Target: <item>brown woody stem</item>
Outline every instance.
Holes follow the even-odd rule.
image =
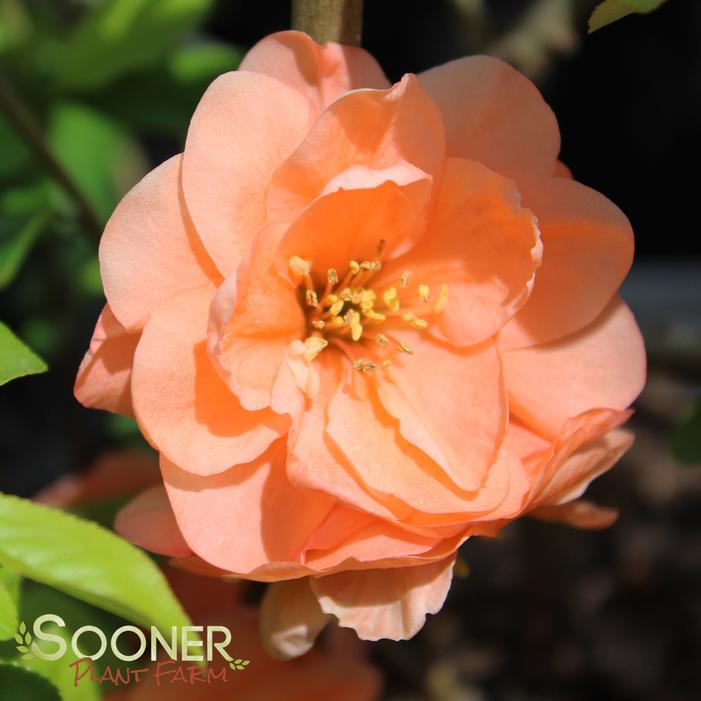
[[[359,46],[361,42],[363,5],[363,0],[292,0],[292,28],[308,33],[317,43],[336,42],[351,46]]]

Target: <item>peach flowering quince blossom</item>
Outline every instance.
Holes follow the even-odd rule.
[[[495,535],[502,526],[526,513],[583,527],[607,526],[616,515],[579,498],[590,481],[614,464],[632,440],[620,427],[645,380],[644,350],[634,318],[616,293],[632,262],[633,238],[628,219],[606,198],[573,180],[558,160],[559,134],[554,116],[530,81],[503,62],[490,57],[466,57],[390,85],[374,60],[361,49],[317,44],[300,32],[285,32],[266,37],[250,51],[238,71],[220,75],[206,91],[193,117],[183,153],[158,166],[127,194],[108,223],[99,250],[107,302],[75,385],[83,404],[133,415],[159,455],[164,486],[141,495],[119,516],[118,529],[139,545],[176,558],[192,570],[271,582],[261,612],[267,648],[285,658],[303,653],[332,618],[367,639],[411,637],[442,605],[450,585],[456,550],[471,535]]]

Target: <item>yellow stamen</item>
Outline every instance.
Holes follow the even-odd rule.
[[[388,308],[393,312],[397,312],[400,307],[397,291],[395,287],[392,287],[385,291],[383,295],[383,299]]]
[[[358,341],[362,335],[363,331],[363,328],[360,322],[361,318],[359,312],[354,310],[348,313],[351,315],[350,320],[351,336],[354,341]]]
[[[403,315],[403,320],[411,324],[415,328],[422,330],[428,328],[428,323],[424,320],[417,317],[411,312],[408,312]]]
[[[408,354],[413,354],[413,351],[410,346],[409,346],[401,340],[398,345],[401,351],[402,351]]]
[[[325,321],[321,320],[314,320],[316,321],[312,321],[312,326],[317,329],[322,331],[325,326]]]
[[[400,287],[403,289],[407,287],[408,286],[411,275],[411,271],[407,269],[402,272],[402,274],[400,280]]]
[[[440,290],[438,298],[434,306],[434,311],[439,312],[443,309],[447,300],[448,294],[448,284],[442,283],[440,287]]]
[[[378,312],[373,309],[364,312],[364,317],[377,322],[381,322],[386,320],[386,316],[383,314]]]
[[[338,284],[338,275],[336,269],[330,268],[327,272],[327,278],[328,284],[332,286]]]
[[[332,317],[336,317],[340,312],[344,306],[344,302],[342,299],[338,299],[331,305],[329,309],[329,313]]]
[[[351,260],[349,264],[350,270],[353,275],[357,275],[360,271],[360,265],[357,261]]]
[[[389,345],[389,339],[383,334],[378,334],[375,339],[381,346],[385,347]]]
[[[328,344],[326,340],[317,336],[311,336],[304,340],[305,349],[303,353],[304,360],[308,363],[311,363]]]
[[[429,302],[430,298],[430,291],[429,286],[425,284],[420,284],[418,290],[420,299],[424,302]]]
[[[305,294],[305,299],[308,306],[315,307],[318,305],[318,298],[317,294],[314,290],[308,289]]]
[[[303,259],[298,256],[292,256],[288,262],[289,267],[292,273],[297,277],[301,278],[307,276],[311,272],[312,266],[312,261]]]

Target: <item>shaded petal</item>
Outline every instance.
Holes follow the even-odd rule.
[[[345,380],[346,373],[343,358],[337,349],[329,347],[314,362],[320,374],[320,388],[318,393],[308,404],[305,411],[296,417],[289,432],[287,470],[290,481],[302,488],[325,491],[340,502],[364,512],[385,518],[393,518],[395,509],[405,515],[410,511],[395,499],[390,499],[388,503],[369,493],[347,459],[326,433],[328,405],[338,388]]]
[[[224,277],[235,270],[245,253],[252,238],[265,223],[265,196],[273,172],[300,144],[310,125],[310,107],[306,98],[295,90],[276,80],[260,74],[239,71],[227,73],[217,78],[209,87],[202,98],[190,124],[183,159],[182,184],[188,209],[205,247]]]
[[[284,31],[270,34],[252,47],[240,65],[240,70],[265,74],[286,84],[306,96],[316,111],[320,112],[342,93],[360,88],[386,88],[389,84],[381,68],[370,54],[362,49],[333,43],[318,44],[306,34],[296,31]]]
[[[184,206],[180,185],[181,156],[177,155],[163,163],[148,174],[124,196],[107,223],[100,244],[99,252],[101,275],[107,299],[116,317],[128,330],[138,330],[143,327],[154,307],[161,301],[178,292],[210,281],[217,283],[220,277],[192,226]]]
[[[371,570],[339,573],[311,580],[312,588],[319,600],[322,610],[337,617],[341,626],[353,628],[361,639],[372,640],[387,638],[394,640],[405,640],[411,638],[424,626],[426,614],[435,614],[442,608],[452,580],[454,556],[441,561],[420,566],[379,570]]]
[[[298,563],[305,542],[326,516],[333,504],[332,498],[325,494],[295,487],[288,480],[285,471],[285,441],[278,441],[263,455],[253,462],[207,477],[199,477],[184,471],[162,456],[161,467],[166,489],[182,533],[194,552],[210,564],[234,573],[247,574],[269,563]]]
[[[179,558],[191,556],[193,553],[183,538],[177,524],[163,486],[159,485],[143,492],[118,512],[113,526],[120,535],[136,545],[158,554]]]
[[[519,188],[524,202],[537,216],[543,242],[543,262],[537,273],[535,287],[526,305],[502,331],[501,342],[504,348],[522,347],[547,343],[580,330],[595,319],[611,300],[629,270],[633,256],[633,232],[625,215],[604,196],[575,181],[561,178],[533,178],[519,181]]]
[[[553,172],[560,146],[560,136],[555,116],[531,81],[506,63],[496,58],[485,56],[469,56],[435,67],[419,75],[419,79],[440,109],[445,123],[448,155],[474,159],[501,173],[512,175],[521,172],[533,172],[548,175]]]
[[[377,381],[378,396],[389,413],[397,419],[402,436],[433,459],[458,488],[465,490],[475,490],[483,484],[488,469],[493,463],[503,436],[508,413],[499,352],[492,341],[466,349],[452,348],[416,332],[408,342],[413,351],[411,357],[400,353]]]
[[[511,410],[523,422],[544,436],[551,437],[557,436],[566,420],[591,409],[602,407],[619,410],[627,408],[641,391],[645,380],[645,356],[643,342],[634,318],[627,306],[617,296],[598,319],[580,332],[554,343],[523,349],[503,352],[503,361]]]
[[[387,182],[374,188],[351,190],[341,190],[324,195],[311,204],[304,212],[288,229],[281,242],[277,260],[277,267],[281,275],[289,275],[288,264],[291,257],[296,256],[313,262],[312,276],[319,287],[326,283],[327,269],[334,268],[343,276],[351,261],[375,260],[380,242],[385,241],[385,256],[390,257],[399,250],[404,249],[423,235],[426,222],[424,209],[408,196],[404,190],[393,182]]]
[[[261,604],[261,635],[264,648],[274,659],[287,660],[303,655],[313,647],[315,640],[331,619],[329,615],[324,613],[311,589],[308,578],[271,583],[268,588]]]
[[[561,523],[577,528],[588,529],[601,529],[610,527],[616,520],[619,512],[615,509],[600,506],[588,501],[579,499],[562,505],[543,506],[532,511],[529,515],[542,521]]]
[[[151,443],[161,452],[187,470],[199,474],[210,474],[225,470],[235,464],[246,463],[261,455],[276,438],[286,432],[289,420],[270,411],[250,412],[245,410],[219,377],[208,356],[205,341],[210,303],[215,290],[207,285],[192,289],[169,298],[155,309],[145,328],[135,355],[132,383],[134,410],[141,427]]]
[[[438,176],[444,159],[445,141],[440,113],[414,76],[408,75],[389,90],[358,90],[341,97],[323,113],[302,144],[280,167],[274,175],[268,197],[269,218],[290,221],[324,191],[329,191],[329,184],[339,176],[354,168],[363,167],[366,178],[374,172],[376,178],[390,178],[399,183],[417,181],[421,175],[429,180]],[[334,188],[363,183],[356,171],[354,177],[346,175],[343,182],[333,183]]]
[[[133,415],[130,385],[134,353],[140,338],[140,333],[130,333],[121,325],[112,312],[109,305],[105,305],[97,321],[89,347],[82,361],[75,381],[74,394],[78,401],[86,407],[101,409],[129,416]]]
[[[238,271],[229,276],[217,292],[212,303],[208,335],[209,352],[221,375],[246,409],[252,411],[270,406],[274,384],[290,343],[303,337],[305,330],[305,319],[295,290],[290,283],[279,276],[274,266],[274,259],[281,236],[287,230],[285,225],[273,224],[263,229],[255,238]]]
[[[115,498],[119,496],[133,494],[161,482],[160,472],[154,455],[141,450],[121,450],[102,452],[86,472],[75,474],[66,474],[31,498],[35,501],[66,508]]]
[[[404,256],[392,261],[382,272],[378,282],[396,280],[404,269],[411,270],[410,284],[402,291],[401,302],[418,305],[420,284],[428,285],[435,301],[442,284],[447,284],[447,299],[440,314],[433,314],[431,305],[419,316],[431,318],[430,333],[460,346],[472,345],[496,334],[525,303],[531,290],[542,251],[537,223],[531,212],[520,206],[520,197],[514,183],[489,170],[477,162],[458,159],[447,160],[436,209],[426,236]]]

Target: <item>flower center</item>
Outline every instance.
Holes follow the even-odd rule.
[[[433,316],[441,311],[447,299],[447,284],[440,284],[434,302],[429,285],[420,284],[413,295],[409,290],[411,270],[404,270],[399,278],[381,286],[372,284],[382,267],[381,260],[385,241],[379,241],[376,258],[359,262],[352,259],[342,277],[334,267],[326,271],[325,284],[314,284],[313,262],[294,255],[288,262],[292,274],[299,280],[300,301],[306,313],[308,335],[305,341],[305,359],[310,363],[330,344],[336,345],[350,358],[354,368],[367,373],[386,368],[391,364],[391,356],[397,352],[413,354],[412,348],[395,334],[403,329],[411,328],[424,331],[430,324],[423,316]]]

